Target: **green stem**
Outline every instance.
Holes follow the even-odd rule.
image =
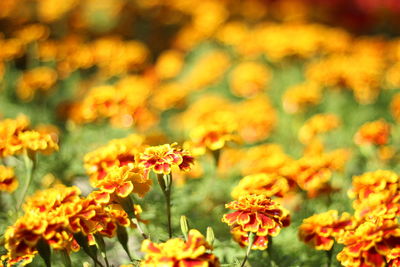
[[[248,246],[246,252],[246,254],[240,267],[244,267],[249,255],[254,242],[255,237],[253,232],[250,232],[248,236]]]
[[[327,262],[327,267],[330,267],[332,263],[332,257],[334,248],[334,244],[331,249],[327,251],[326,250]]]
[[[19,199],[17,203],[17,210],[20,210],[22,203],[23,203],[29,187],[32,181],[33,173],[34,166],[33,161],[29,156],[26,150],[25,150],[23,154],[23,160],[26,172],[26,180]]]
[[[170,174],[167,175],[159,174],[157,176],[159,184],[164,194],[165,198],[167,216],[168,224],[168,230],[169,238],[172,238],[172,230],[171,211],[171,200],[172,180],[172,175]]]

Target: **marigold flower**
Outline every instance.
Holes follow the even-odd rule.
[[[162,53],[157,60],[156,64],[155,65],[155,70],[160,79],[169,79],[173,78],[179,74],[183,66],[184,60],[184,56],[180,51],[176,50],[167,50]]]
[[[128,195],[132,193],[136,193],[142,197],[150,190],[152,182],[148,177],[143,174],[143,171],[136,167],[128,166],[124,166],[120,167],[114,166],[107,170],[107,173],[105,177],[99,180],[95,181],[93,185],[98,188],[99,188],[101,192],[105,192],[109,194],[115,194],[119,197],[124,198],[128,197]]]
[[[278,197],[283,197],[285,193],[289,191],[289,185],[286,179],[276,174],[266,173],[262,173],[256,174],[246,176],[242,178],[237,186],[232,190],[231,195],[234,199],[238,199],[240,196],[250,194],[263,194],[269,197],[277,196]]]
[[[252,143],[261,141],[269,137],[274,129],[277,123],[277,115],[275,110],[267,97],[261,95],[239,103],[233,106],[233,109],[239,111],[234,115],[237,119],[237,132],[243,141],[247,143]]]
[[[33,152],[38,151],[47,154],[59,149],[58,148],[58,144],[53,140],[52,136],[48,133],[42,133],[33,130],[29,130],[29,122],[26,116],[21,115],[14,119],[6,119],[0,122],[0,156],[4,157],[17,154],[21,154],[24,150],[29,152]]]
[[[13,168],[0,165],[0,191],[5,191],[11,193],[17,188],[19,183],[18,182],[15,176]]]
[[[311,142],[318,134],[325,133],[334,129],[338,127],[340,123],[339,119],[336,115],[332,114],[317,114],[312,117],[306,121],[304,125],[300,128],[299,133],[299,139],[303,144],[307,144]]]
[[[305,83],[293,86],[287,89],[283,97],[283,106],[285,110],[289,113],[296,113],[304,110],[305,108],[319,104],[322,98],[321,89],[317,84],[310,82]]]
[[[391,128],[389,123],[384,120],[376,120],[378,121],[368,122],[362,125],[354,136],[354,140],[357,145],[369,145],[367,144],[376,145],[383,145],[387,144],[390,136],[390,132]]]
[[[207,149],[212,151],[219,150],[225,146],[226,142],[230,141],[239,140],[235,132],[237,128],[237,125],[233,123],[207,123],[205,124],[201,124],[191,130],[190,135],[190,140],[189,145],[194,155],[202,155],[206,153]]]
[[[267,236],[277,236],[282,228],[288,226],[290,223],[290,217],[288,213],[285,209],[265,195],[248,194],[239,197],[237,201],[230,202],[224,206],[227,208],[235,210],[235,212],[223,215],[222,221],[232,227],[231,231],[236,241],[242,246],[248,245],[248,235],[250,232],[255,234],[253,249],[266,249],[268,245],[268,241]]]
[[[349,229],[353,226],[353,222],[352,217],[347,213],[343,213],[340,217],[337,210],[331,210],[330,211],[314,215],[303,220],[303,222],[299,228],[299,236],[300,240],[310,245],[317,250],[331,250],[333,246],[334,242],[334,238],[337,238],[343,235],[345,231]]]
[[[186,171],[190,170],[191,166],[193,163],[194,159],[189,152],[178,147],[176,143],[171,144],[167,144],[156,146],[152,146],[145,149],[143,153],[140,153],[138,161],[139,162],[139,166],[145,169],[147,173],[151,170],[158,174],[170,174],[173,167],[179,167],[180,170]]]
[[[20,79],[17,86],[17,94],[19,98],[25,101],[29,101],[33,99],[37,91],[42,92],[48,92],[55,84],[57,80],[57,73],[53,69],[46,67],[39,67],[24,73]]]
[[[107,175],[108,169],[114,166],[132,166],[137,163],[138,153],[143,151],[143,147],[144,141],[144,137],[136,134],[132,134],[124,138],[111,140],[109,143],[91,152],[87,153],[84,157],[84,166],[86,170],[90,177],[90,180],[92,184],[99,180],[103,179]]]
[[[242,62],[234,68],[231,74],[230,83],[231,89],[234,94],[241,97],[251,97],[260,93],[267,89],[267,86],[272,76],[269,70],[266,66],[259,63],[253,62]]]
[[[366,221],[361,223],[353,230],[348,231],[338,239],[338,243],[343,243],[345,246],[341,252],[337,256],[337,258],[343,266],[355,266],[378,267],[384,267],[389,260],[393,260],[393,256],[400,250],[400,229],[397,220],[387,220],[375,217],[371,217]]]
[[[203,235],[198,231],[193,229],[188,232],[188,238],[186,242],[179,238],[170,239],[164,243],[154,243],[147,239],[143,241],[141,250],[146,254],[144,260],[140,262],[140,266],[144,267],[167,266],[180,266],[184,267],[197,266],[203,266],[216,267],[220,266],[218,258],[210,252],[212,248],[206,241]]]
[[[353,177],[353,187],[349,192],[350,197],[355,198],[353,202],[353,206],[356,211],[355,216],[360,219],[373,215],[388,218],[393,218],[400,215],[400,206],[399,202],[400,198],[400,179],[398,175],[392,171],[378,170],[379,171],[370,172],[362,174],[363,175]]]

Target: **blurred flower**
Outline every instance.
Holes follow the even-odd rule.
[[[299,236],[300,240],[310,245],[317,250],[331,250],[333,246],[334,242],[334,238],[336,239],[344,234],[347,230],[352,228],[354,224],[352,218],[349,213],[343,213],[339,218],[338,211],[334,210],[330,210],[324,213],[316,214],[303,220],[303,221],[299,228]]]
[[[15,176],[13,168],[0,165],[0,191],[5,191],[11,193],[18,187],[18,181]]]
[[[17,89],[17,94],[19,98],[25,101],[30,101],[33,99],[37,92],[46,93],[55,86],[57,79],[57,74],[52,68],[46,67],[38,67],[24,73],[21,77],[18,82]]]
[[[259,174],[255,174],[246,176],[242,178],[237,186],[232,190],[231,195],[234,199],[238,199],[241,196],[251,194],[263,194],[269,197],[277,196],[278,197],[283,197],[289,190],[289,186],[287,180],[283,177],[273,174],[261,173]]]
[[[396,121],[396,122],[400,122],[400,94],[397,94],[393,96],[390,104],[390,110],[393,117]]]
[[[230,75],[230,86],[233,94],[242,97],[251,97],[260,93],[267,89],[268,84],[272,76],[270,70],[264,65],[260,63],[254,62],[242,62],[234,68]]]
[[[147,239],[143,241],[141,250],[145,253],[145,257],[143,261],[141,261],[140,266],[144,267],[159,266],[180,266],[184,267],[197,266],[203,266],[216,267],[220,266],[218,258],[211,253],[212,248],[206,241],[203,235],[196,230],[193,229],[189,231],[187,241],[177,238],[168,240],[164,243],[154,243]]]
[[[306,121],[299,131],[299,137],[300,141],[304,144],[308,144],[309,143],[316,138],[319,134],[328,132],[336,128],[340,125],[340,120],[336,115],[332,114],[317,114],[312,117]]]
[[[267,248],[268,244],[268,236],[277,236],[282,228],[288,226],[290,223],[290,217],[287,211],[278,204],[265,195],[248,194],[240,196],[237,201],[230,202],[224,206],[230,209],[235,210],[235,212],[224,215],[222,221],[231,226],[231,232],[235,240],[242,246],[248,245],[248,236],[250,232],[255,234],[254,244],[251,248],[263,250]]]
[[[175,77],[181,72],[183,65],[184,61],[184,57],[183,53],[177,50],[167,50],[162,53],[157,60],[156,64],[155,65],[155,71],[157,75],[161,80],[174,78]]]
[[[307,107],[314,106],[320,103],[322,96],[321,91],[321,87],[315,83],[311,82],[305,82],[305,83],[293,86],[288,88],[285,92],[282,100],[284,109],[289,113],[297,113],[301,111],[304,111]]]
[[[136,134],[132,134],[124,138],[116,139],[112,140],[107,144],[95,150],[88,153],[84,156],[84,166],[88,175],[89,173],[91,183],[95,183],[100,180],[104,178],[108,173],[108,169],[117,166],[117,167],[128,166],[133,167],[137,163],[138,157],[138,153],[144,150],[144,137]]]
[[[390,124],[385,121],[386,120],[381,119],[376,121],[368,122],[362,125],[354,136],[354,140],[357,145],[369,145],[367,144],[376,145],[384,145],[388,143],[390,135],[390,131],[391,129]]]
[[[25,150],[29,152],[36,152],[36,151],[48,154],[58,149],[58,145],[53,139],[51,135],[47,133],[42,133],[33,130],[29,130],[29,122],[27,117],[23,115],[19,115],[16,119],[6,119],[0,122],[0,135],[1,139],[0,144],[0,155],[4,157],[12,155],[21,154]]]

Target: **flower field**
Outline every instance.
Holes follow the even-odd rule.
[[[169,267],[304,267],[400,267],[400,167],[400,37],[400,5],[394,0],[369,1],[273,0],[62,0],[0,0],[0,266]]]

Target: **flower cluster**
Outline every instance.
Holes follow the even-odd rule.
[[[110,205],[106,207],[97,202],[91,195],[85,198],[80,196],[80,190],[76,187],[66,187],[61,184],[53,188],[37,192],[27,200],[23,207],[25,214],[6,230],[5,236],[6,248],[8,251],[7,258],[10,263],[21,257],[31,257],[37,253],[37,246],[39,242],[44,242],[52,248],[56,250],[78,251],[81,247],[75,237],[76,234],[81,233],[88,239],[88,242],[93,242],[94,238],[93,235],[98,234],[110,237],[115,235],[118,223],[125,226],[130,225],[129,220],[121,220],[128,216],[120,213],[118,208]]]
[[[190,230],[186,241],[179,238],[170,239],[164,243],[155,243],[147,239],[143,241],[141,250],[145,253],[145,257],[143,261],[141,261],[140,266],[144,267],[161,266],[180,266],[184,267],[197,266],[220,267],[219,259],[213,254],[211,252],[212,248],[210,244],[208,244],[204,237],[199,231],[193,229]]]
[[[248,194],[239,197],[236,201],[227,204],[225,207],[236,211],[224,215],[222,221],[231,226],[231,232],[234,238],[240,245],[245,246],[249,244],[249,234],[251,233],[255,235],[252,248],[255,249],[265,250],[268,246],[268,236],[277,236],[282,228],[288,226],[290,223],[290,217],[287,210],[285,209],[265,195]]]

